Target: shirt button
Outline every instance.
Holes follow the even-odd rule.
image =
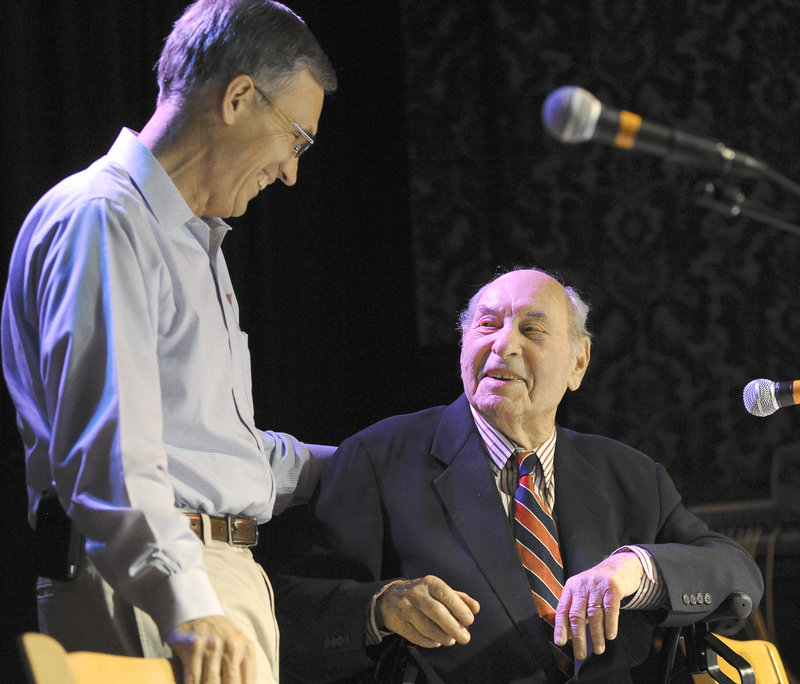
[[[683,602],[685,605],[689,605],[691,602],[691,600],[688,594],[683,594],[682,597]]]
[[[712,602],[712,595],[709,593],[705,593],[705,597],[704,595],[706,605],[707,604],[711,604]]]

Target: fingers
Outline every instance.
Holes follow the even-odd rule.
[[[554,621],[554,641],[557,646],[565,646],[571,636],[569,624],[569,611],[572,604],[571,587],[567,584],[563,589],[556,610]]]
[[[390,585],[376,600],[375,615],[379,624],[418,645],[431,648],[443,645],[451,646],[456,643],[468,643],[470,636],[467,627],[472,624],[480,605],[467,594],[455,591],[439,578],[430,576],[414,580],[403,580]]]
[[[255,648],[251,641],[222,616],[210,616],[205,618],[184,622],[169,635],[168,642],[182,662],[184,684],[254,684],[256,677]]]
[[[554,642],[561,647],[571,640],[574,656],[580,660],[588,655],[588,639],[591,639],[593,652],[600,654],[606,650],[606,641],[617,637],[620,603],[625,594],[620,590],[615,564],[601,564],[569,579],[565,585],[556,612],[554,628]]]
[[[618,631],[618,625],[620,612],[619,603],[605,608],[605,639],[612,640],[616,638]]]
[[[605,612],[603,602],[598,603],[589,603],[586,607],[586,621],[588,624],[594,652],[599,654],[604,652],[606,631],[605,624]]]
[[[616,637],[617,622],[619,610],[611,608],[606,609],[601,597],[595,596],[585,597],[578,599],[573,596],[569,601],[568,605],[564,604],[564,610],[557,614],[556,623],[554,630],[554,642],[561,647],[571,640],[575,658],[582,659],[588,655],[588,646],[587,639],[591,638],[594,653],[600,654],[605,651],[606,639],[612,639]],[[562,608],[561,601],[558,608]],[[562,593],[562,602],[564,597]]]
[[[470,616],[464,616],[470,620],[469,624],[471,624],[474,619],[474,615],[478,613],[480,609],[480,605],[478,601],[474,599],[467,594],[460,591],[456,591],[456,593],[461,599],[470,611],[472,615]]]
[[[469,633],[462,627],[453,625],[441,615],[437,615],[435,619],[430,617],[414,607],[410,607],[404,617],[404,622],[401,626],[401,635],[418,645],[429,648],[436,648],[443,645],[451,646],[458,642],[467,643],[469,639]]]
[[[256,664],[255,649],[252,644],[250,644],[251,648],[241,659],[240,674],[242,684],[249,684],[257,681],[257,671]]]
[[[474,615],[478,612],[480,607],[478,602],[465,593],[453,590],[443,581],[432,576],[429,586],[430,595],[447,609],[448,614],[461,626],[470,626],[474,621]],[[469,641],[469,635],[467,631],[466,637]]]

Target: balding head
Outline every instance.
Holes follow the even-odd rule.
[[[564,293],[568,300],[569,308],[569,327],[570,345],[573,353],[577,354],[583,345],[584,338],[592,338],[587,326],[587,322],[590,306],[580,295],[576,290],[569,286],[563,286]],[[498,279],[513,273],[528,271],[545,275],[560,283],[555,276],[539,269],[530,268],[528,269],[517,269],[499,275],[493,280],[481,287],[471,298],[467,305],[459,315],[459,327],[462,337],[462,343],[464,333],[471,323],[473,319],[477,303],[485,289]]]
[[[462,318],[461,374],[465,393],[471,404],[494,426],[526,448],[535,448],[550,436],[554,427],[556,411],[567,388],[574,390],[579,387],[589,362],[590,342],[588,334],[583,334],[587,308],[573,291],[569,291],[550,275],[535,269],[521,269],[498,276],[476,294]]]

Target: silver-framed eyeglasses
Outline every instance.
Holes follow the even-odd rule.
[[[263,98],[280,114],[291,123],[291,124],[302,137],[304,139],[293,146],[293,154],[297,159],[310,148],[314,143],[315,139],[290,117],[268,96],[253,83],[254,90]]]

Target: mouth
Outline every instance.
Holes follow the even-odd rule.
[[[523,378],[515,374],[505,370],[501,371],[488,371],[483,374],[483,378],[488,378],[499,381],[506,382],[519,381],[524,382]]]
[[[258,172],[256,179],[260,191],[265,189],[271,182],[269,176],[262,170]]]

